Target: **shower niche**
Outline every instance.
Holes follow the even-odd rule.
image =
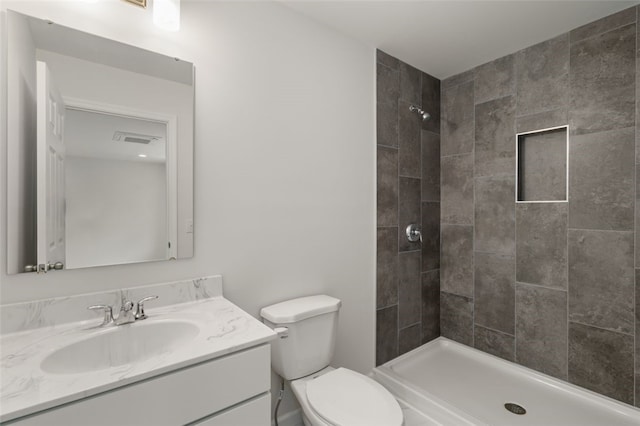
[[[568,125],[549,128],[516,134],[516,202],[522,203],[545,202],[567,202],[568,198]]]

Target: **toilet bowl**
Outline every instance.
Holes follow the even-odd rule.
[[[403,421],[403,413],[397,401],[384,387],[370,378],[354,371],[344,368],[335,369],[329,366],[334,351],[338,314],[341,304],[340,300],[324,295],[317,295],[290,300],[266,307],[261,310],[262,321],[277,332],[279,338],[271,344],[272,366],[275,372],[285,380],[289,381],[303,412],[303,419],[306,426],[401,426]]]
[[[370,378],[354,371],[343,368],[336,369],[328,367],[318,373],[292,381],[291,386],[294,394],[302,409],[304,426],[401,426],[403,421],[402,410],[393,396],[381,385]]]

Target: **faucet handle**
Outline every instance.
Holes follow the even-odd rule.
[[[137,305],[137,309],[135,315],[135,319],[137,320],[141,320],[147,318],[147,317],[144,311],[144,303],[148,301],[157,299],[159,297],[155,295],[151,296],[145,297],[139,300],[136,305]]]
[[[114,321],[112,309],[112,306],[108,305],[93,305],[86,308],[89,310],[103,310],[104,312],[104,318],[102,324],[100,324],[100,326],[104,326],[109,324],[113,322]]]

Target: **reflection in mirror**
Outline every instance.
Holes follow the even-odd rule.
[[[190,257],[193,252],[193,66],[189,63],[9,11],[8,16],[8,192],[8,272],[15,273],[34,268],[40,270],[78,268]]]

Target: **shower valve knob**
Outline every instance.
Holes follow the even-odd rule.
[[[419,226],[415,224],[411,224],[407,226],[406,231],[406,235],[409,242],[418,242],[418,241],[422,242],[422,235],[421,230]]]

